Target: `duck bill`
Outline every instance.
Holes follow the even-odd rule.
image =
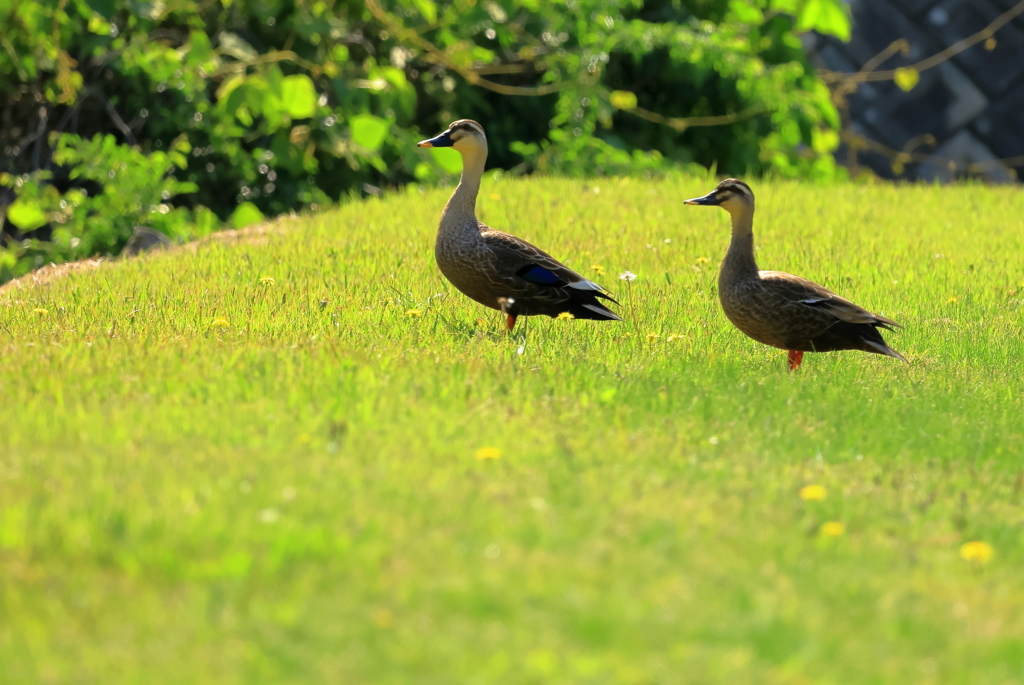
[[[716,206],[721,204],[721,200],[717,196],[717,191],[712,191],[712,192],[702,197],[685,200],[683,204],[690,205]]]
[[[416,147],[424,147],[428,148],[435,147],[449,147],[453,146],[454,142],[451,137],[449,131],[445,131],[436,137],[418,142]]]

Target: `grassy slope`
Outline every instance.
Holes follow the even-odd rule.
[[[627,321],[621,324],[530,319],[513,340],[499,334],[499,315],[462,298],[436,272],[430,247],[446,191],[412,194],[282,223],[274,234],[106,266],[38,288],[0,291],[0,398],[0,668],[4,682],[147,683],[985,683],[1024,682],[1024,509],[1024,344],[1022,340],[1024,197],[1017,189],[755,185],[760,265],[800,273],[908,326],[887,339],[914,364],[853,352],[808,356],[799,375],[785,373],[784,353],[751,343],[728,324],[716,303],[715,270],[728,242],[725,212],[680,204],[712,187],[706,180],[580,182],[541,179],[485,182],[480,213],[484,220],[533,240],[587,274],[599,263]],[[996,551],[988,565],[965,563],[957,550],[969,540],[986,540]],[[796,494],[807,483],[826,487],[826,500],[802,502]],[[847,533],[832,539],[817,532],[825,521],[842,521]],[[486,445],[501,449],[501,459],[481,461],[474,454]],[[628,287],[615,276],[627,268],[640,277]]]

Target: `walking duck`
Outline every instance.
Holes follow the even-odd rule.
[[[464,164],[461,181],[442,212],[435,247],[435,257],[442,274],[462,293],[485,306],[502,311],[507,317],[507,330],[511,332],[518,316],[544,315],[555,317],[567,312],[575,318],[597,320],[622,320],[598,299],[616,302],[599,285],[585,278],[527,241],[489,227],[476,218],[475,205],[487,154],[487,140],[481,124],[471,120],[454,121],[441,135],[418,143],[418,147],[452,147],[462,154]]]
[[[874,314],[838,296],[822,286],[789,273],[759,270],[755,260],[753,242],[754,195],[747,183],[734,179],[725,179],[708,195],[684,201],[689,205],[719,206],[729,212],[732,222],[732,239],[719,273],[719,298],[725,314],[735,326],[748,336],[761,343],[787,350],[790,371],[799,368],[805,351],[821,352],[851,349],[886,355],[907,362],[901,354],[889,347],[878,330],[901,326],[890,319]]]

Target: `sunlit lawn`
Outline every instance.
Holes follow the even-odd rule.
[[[808,355],[799,374],[786,373],[785,352],[757,345],[732,328],[718,307],[715,275],[729,238],[725,212],[681,203],[714,187],[706,178],[662,181],[485,180],[480,218],[533,241],[615,292],[624,323],[522,319],[514,337],[503,336],[499,314],[464,299],[440,277],[431,255],[436,220],[450,190],[407,193],[282,222],[265,231],[113,264],[36,287],[0,289],[0,680],[4,683],[815,683],[1024,683],[1024,194],[1018,189],[807,185],[760,181],[755,225],[761,267],[797,272],[907,326],[886,339],[913,363],[857,352]]]

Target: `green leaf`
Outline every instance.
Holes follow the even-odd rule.
[[[98,35],[109,35],[110,31],[110,22],[105,19],[97,13],[95,13],[89,18],[87,26],[89,32]]]
[[[251,113],[247,107],[242,106],[237,108],[234,112],[236,118],[244,127],[252,127],[254,120]]]
[[[310,118],[315,114],[318,97],[313,82],[308,76],[299,74],[285,77],[282,84],[281,98],[288,113],[293,119],[299,119]]]
[[[730,0],[729,4],[729,8],[736,21],[745,24],[759,26],[764,23],[764,16],[762,10],[748,0]]]
[[[351,136],[354,142],[363,147],[372,150],[377,150],[383,142],[388,132],[388,122],[376,116],[368,114],[361,114],[350,118]]]
[[[379,74],[387,81],[400,90],[412,89],[403,71],[394,67],[384,67],[379,70]]]
[[[247,201],[240,204],[234,211],[228,220],[234,228],[238,229],[262,222],[265,219],[264,214],[252,203]]]
[[[839,134],[835,131],[828,129],[813,128],[811,132],[812,136],[812,149],[819,154],[824,154],[834,151],[839,145],[840,141]]]
[[[462,169],[462,157],[457,151],[451,148],[430,148],[430,152],[433,158],[446,173],[453,174],[460,173]]]
[[[181,133],[172,141],[171,146],[172,149],[185,154],[191,153],[193,148],[188,139],[187,134]]]
[[[213,52],[209,39],[205,31],[193,30],[190,35],[188,55],[189,59],[197,63],[207,60],[212,56]]]
[[[478,46],[474,46],[470,51],[471,60],[485,63],[489,63],[495,59],[495,53],[488,49]]]
[[[800,32],[814,30],[837,37],[844,41],[850,41],[851,23],[844,4],[839,0],[806,0],[806,1],[798,16],[796,30]]]
[[[24,198],[19,198],[7,208],[7,217],[10,222],[23,231],[30,231],[38,228],[47,223],[47,218],[41,207],[35,203]]]
[[[272,64],[264,70],[262,78],[270,94],[280,99],[283,97],[284,85],[285,76],[277,64]]]
[[[799,4],[799,0],[770,0],[769,4],[769,8],[772,12],[789,14],[794,15],[798,14]]]
[[[909,92],[916,86],[920,79],[919,73],[916,69],[910,68],[898,68],[895,72],[893,79],[896,84],[901,90]]]
[[[430,0],[413,0],[420,13],[428,23],[432,24],[436,22],[437,18],[437,9],[435,3]]]
[[[622,110],[632,110],[636,108],[638,103],[637,97],[633,92],[616,90],[610,94],[609,99],[613,107]]]
[[[168,152],[168,157],[174,165],[183,170],[188,167],[188,158],[184,154],[174,151]]]

